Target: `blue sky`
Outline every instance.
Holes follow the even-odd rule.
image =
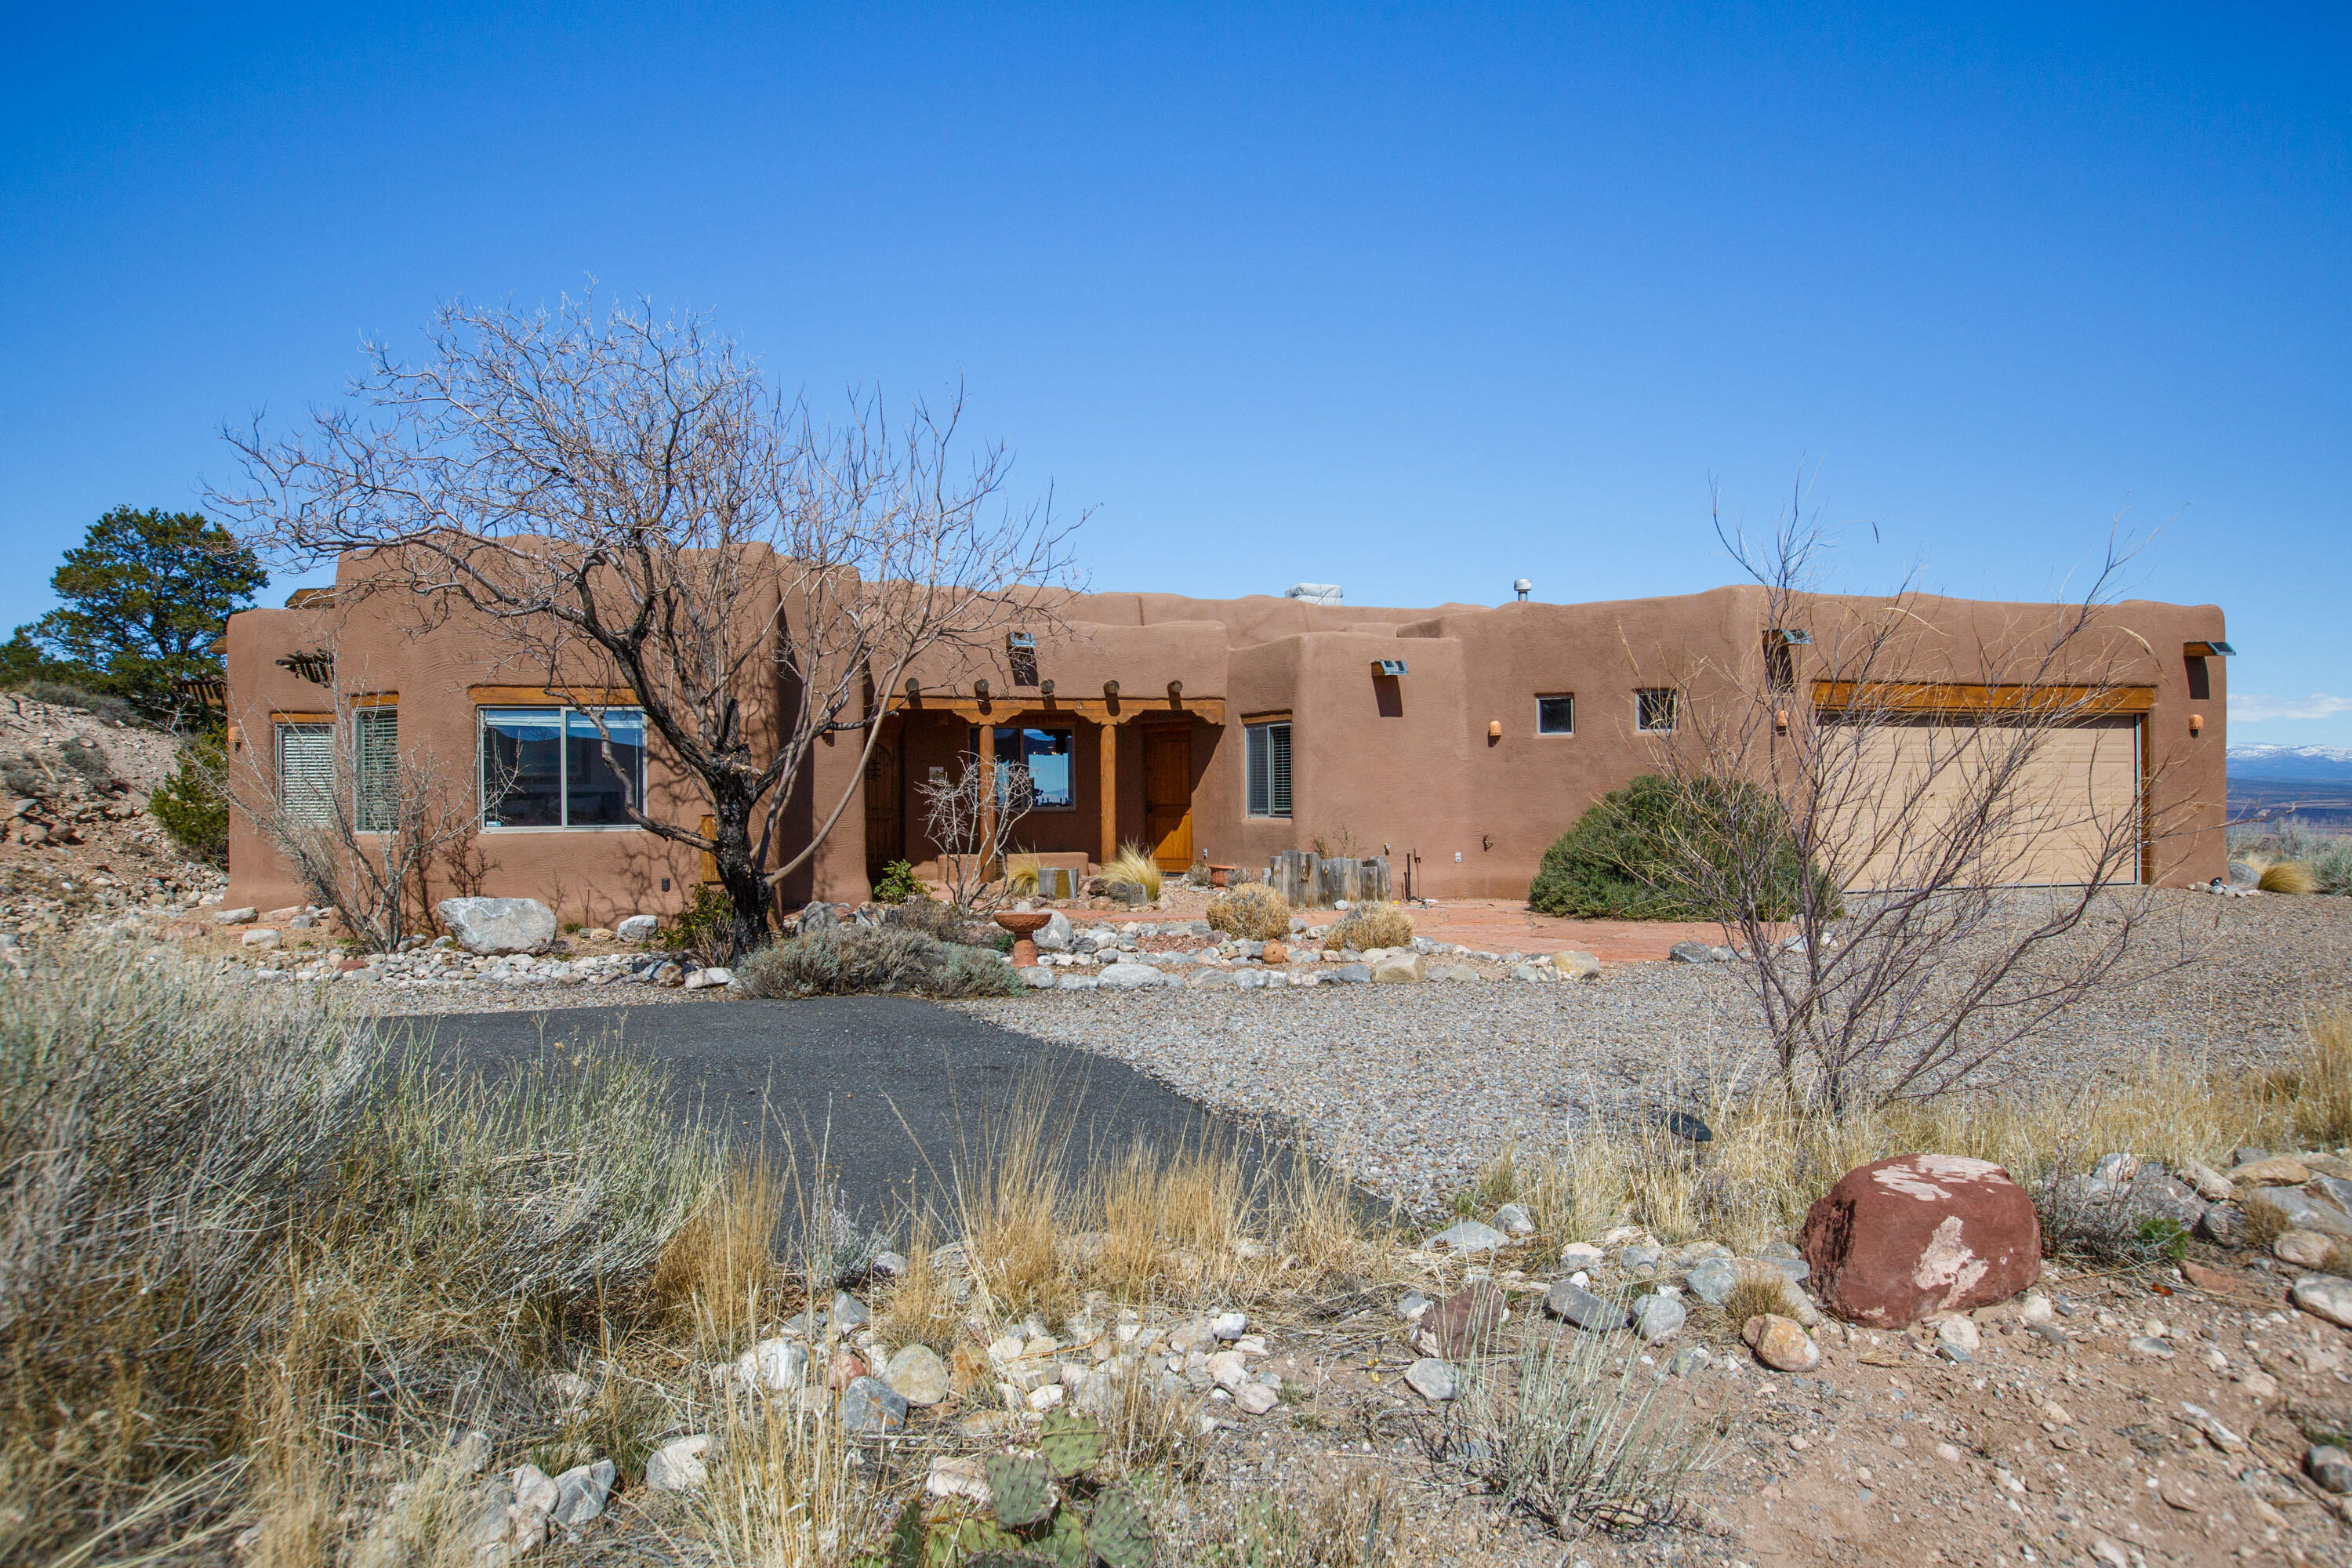
[[[43,610],[55,557],[110,504],[187,506],[229,469],[218,425],[332,396],[363,333],[408,334],[447,296],[545,300],[583,281],[716,311],[782,382],[824,395],[856,381],[903,396],[966,382],[976,425],[1018,452],[1017,479],[1095,513],[1084,545],[1094,584],[1227,595],[1334,580],[1358,603],[1496,602],[1523,574],[1547,600],[1685,591],[1727,578],[1706,521],[1711,482],[1735,514],[1769,522],[1801,470],[1822,515],[1847,527],[1840,586],[1884,586],[1915,563],[1944,592],[2040,597],[2095,555],[2114,519],[2157,534],[2135,572],[2140,595],[2225,605],[2234,642],[2232,739],[2352,744],[2352,640],[2343,633],[2352,517],[2352,22],[2341,7],[1773,7],[960,10],[409,5],[200,14],[187,7],[19,14],[0,79],[0,630]]]

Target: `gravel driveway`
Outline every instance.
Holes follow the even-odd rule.
[[[1415,1207],[1433,1205],[1466,1183],[1495,1152],[1513,1142],[1531,1153],[1563,1151],[1588,1113],[1693,1103],[1710,1085],[1764,1063],[1766,1043],[1754,1004],[1731,968],[1652,963],[1612,967],[1598,982],[1555,985],[1496,983],[1257,991],[1057,992],[952,1005],[1010,1029],[1124,1060],[1213,1109],[1294,1136],[1369,1187]],[[2188,965],[2081,1006],[2018,1068],[2034,1091],[2065,1089],[2132,1072],[2151,1056],[2256,1064],[2292,1053],[2308,1011],[2352,1005],[2352,899],[2267,897],[2228,900],[2187,892],[2161,896],[2203,949]]]

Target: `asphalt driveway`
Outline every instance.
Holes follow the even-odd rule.
[[[425,1028],[455,1059],[492,1074],[536,1058],[557,1044],[614,1042],[669,1069],[672,1104],[682,1120],[699,1115],[725,1132],[732,1146],[793,1163],[805,1179],[821,1158],[843,1205],[861,1226],[890,1225],[928,1201],[944,1218],[951,1212],[954,1162],[978,1158],[1019,1097],[1051,1096],[1050,1127],[1073,1170],[1097,1157],[1122,1157],[1139,1141],[1161,1151],[1235,1131],[1201,1106],[1122,1063],[1021,1035],[913,998],[866,996],[636,1007],[618,1006],[387,1019],[388,1026]]]

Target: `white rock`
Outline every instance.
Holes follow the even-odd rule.
[[[1030,1392],[1026,1398],[1027,1405],[1034,1411],[1043,1412],[1061,1404],[1066,1396],[1066,1388],[1058,1381],[1043,1385]]]
[[[704,1458],[712,1445],[708,1434],[697,1434],[670,1440],[654,1450],[648,1457],[645,1468],[645,1481],[650,1490],[684,1491],[698,1489],[707,1482],[708,1475]]]
[[[1124,990],[1145,988],[1173,983],[1158,970],[1141,963],[1121,962],[1109,964],[1093,980],[1101,987]]]
[[[1229,1342],[1239,1340],[1248,1331],[1248,1320],[1244,1313],[1238,1311],[1228,1311],[1213,1317],[1209,1322],[1209,1331],[1218,1340]]]
[[[271,928],[254,928],[244,932],[241,939],[242,945],[247,948],[257,949],[269,949],[278,947],[281,942],[280,932]]]
[[[557,1482],[534,1464],[526,1463],[509,1472],[509,1482],[514,1490],[516,1506],[545,1513],[551,1510],[559,1500],[560,1491]]]
[[[254,906],[244,906],[231,909],[223,909],[213,911],[211,918],[215,923],[227,925],[251,922],[258,918],[259,911]]]
[[[733,977],[730,970],[720,966],[706,966],[688,975],[683,987],[688,990],[720,988],[732,984]]]
[[[577,1466],[554,1478],[560,1497],[549,1515],[556,1522],[574,1528],[602,1515],[615,1478],[615,1465],[608,1458],[587,1465]]]
[[[1232,1391],[1251,1381],[1244,1358],[1239,1352],[1224,1351],[1209,1356],[1206,1364],[1211,1378],[1220,1386]]]
[[[1273,1410],[1279,1403],[1279,1390],[1261,1383],[1251,1383],[1241,1388],[1235,1394],[1235,1402],[1238,1408],[1250,1415],[1263,1415]]]
[[[1051,913],[1046,924],[1034,934],[1032,940],[1040,952],[1064,952],[1069,951],[1074,940],[1073,925],[1062,911],[1056,910]]]
[[[1972,1354],[1980,1348],[1980,1333],[1975,1321],[1966,1315],[1954,1313],[1944,1316],[1937,1321],[1937,1331],[1940,1342],[1959,1351]]]
[[[537,900],[501,898],[456,898],[440,900],[436,909],[440,919],[467,950],[477,954],[534,953],[544,952],[555,938],[558,921],[553,911]]]
[[[2053,1322],[2055,1318],[2054,1306],[2047,1295],[2038,1290],[2028,1292],[2023,1299],[2021,1310],[2022,1321],[2029,1324]]]
[[[1525,1205],[1516,1203],[1506,1203],[1496,1211],[1492,1222],[1496,1227],[1514,1237],[1524,1237],[1534,1234],[1536,1226]]]
[[[1510,1238],[1502,1232],[1475,1220],[1464,1219],[1430,1238],[1429,1246],[1465,1252],[1496,1250],[1508,1245]]]
[[[659,924],[657,917],[650,914],[635,914],[622,920],[614,929],[614,934],[621,940],[634,942],[650,941],[657,934]]]
[[[941,1499],[957,1498],[965,1500],[982,1509],[992,1507],[992,1492],[986,1481],[982,1459],[974,1458],[959,1458],[941,1455],[932,1458],[925,1484],[926,1495]]]
[[[2314,1274],[2300,1278],[2292,1288],[2290,1297],[2294,1305],[2328,1321],[2345,1327],[2352,1327],[2352,1280],[2336,1276]]]
[[[807,1349],[793,1339],[773,1338],[762,1341],[739,1357],[734,1366],[739,1381],[751,1384],[769,1393],[781,1393],[798,1388],[805,1379],[809,1360]]]
[[[1409,1385],[1431,1402],[1443,1402],[1454,1399],[1459,1391],[1454,1370],[1445,1362],[1432,1358],[1423,1358],[1414,1362],[1406,1371],[1405,1381]]]

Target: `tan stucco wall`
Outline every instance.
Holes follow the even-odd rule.
[[[1643,686],[1679,686],[1702,704],[1714,673],[1758,661],[1769,602],[1755,587],[1701,594],[1587,605],[1445,605],[1432,610],[1317,605],[1265,596],[1214,601],[1143,593],[1056,596],[1057,623],[1038,625],[1037,678],[1055,681],[1057,700],[1101,700],[1105,680],[1121,683],[1117,834],[1121,842],[1144,837],[1141,718],[1167,708],[1166,683],[1181,680],[1186,703],[1222,704],[1223,725],[1192,717],[1194,844],[1213,861],[1250,866],[1344,829],[1369,850],[1416,855],[1416,893],[1521,897],[1546,847],[1601,795],[1656,767],[1655,739],[1636,732],[1633,692]],[[2101,674],[2153,688],[2146,731],[2154,816],[2172,829],[2150,857],[2160,883],[2200,882],[2224,871],[2226,660],[2209,660],[2210,694],[2192,700],[2182,645],[2227,636],[2219,608],[2133,602],[2102,612],[2103,631],[2083,646]],[[491,866],[482,889],[559,900],[568,919],[676,909],[699,875],[698,857],[640,833],[487,833],[478,841]],[[404,744],[442,749],[471,769],[474,718],[467,686],[536,681],[538,672],[484,658],[494,638],[457,623],[422,638],[371,611],[354,616],[342,632],[342,675],[402,693]],[[865,805],[856,792],[865,732],[845,731],[817,747],[786,847],[805,843],[813,820],[848,790],[849,802],[810,872],[787,887],[788,899],[862,897],[866,889]],[[231,620],[230,689],[249,746],[268,742],[268,710],[319,709],[320,691],[269,662],[325,635],[317,612],[253,611]],[[1919,634],[1904,647],[1904,679],[1929,680],[1979,673],[1983,648],[2029,641],[2053,606],[1918,597],[1904,604]],[[1075,719],[1076,809],[1031,815],[1016,837],[1020,848],[1100,854],[1099,717]],[[972,718],[931,712],[894,719],[908,858],[928,863],[918,785],[931,765],[954,767]],[[1037,688],[1016,689],[1004,650],[994,647],[922,660],[911,672],[928,695],[970,698],[976,677],[991,681],[992,723],[1054,721]],[[1293,721],[1295,816],[1287,822],[1245,816],[1244,722],[1277,711]],[[299,895],[243,820],[233,825],[231,898],[267,906]],[[1841,636],[1880,601],[1819,597],[1802,610],[1821,646],[1798,657],[1801,689]],[[654,805],[688,820],[700,811],[656,750],[650,770]],[[1536,697],[1573,693],[1578,724],[1572,737],[1536,733]],[[1377,658],[1403,658],[1410,674],[1388,682],[1371,674]]]

